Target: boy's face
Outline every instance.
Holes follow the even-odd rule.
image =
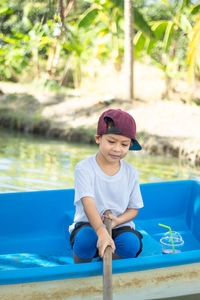
[[[96,142],[99,146],[99,151],[106,161],[110,163],[118,163],[121,159],[125,157],[128,152],[131,145],[131,139],[127,137],[121,135],[115,134],[105,134],[103,135],[97,135],[95,136]]]

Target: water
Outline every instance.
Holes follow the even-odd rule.
[[[74,183],[73,172],[75,164],[82,159],[97,152],[98,150],[97,146],[78,144],[72,144],[57,140],[49,139],[42,137],[18,134],[0,129],[0,192],[18,192],[38,190],[47,190],[72,188]],[[126,158],[127,161],[135,166],[139,170],[140,178],[140,182],[153,182],[169,180],[194,179],[200,180],[200,173],[198,169],[192,168],[187,165],[184,165],[177,159],[166,157],[154,157],[148,155],[143,152],[130,152]]]

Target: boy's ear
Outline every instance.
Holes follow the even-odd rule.
[[[96,144],[100,144],[100,137],[102,136],[98,135],[95,135],[95,138]]]

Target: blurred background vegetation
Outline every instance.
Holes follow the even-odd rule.
[[[44,0],[0,0],[0,126],[20,130],[26,135],[15,138],[16,133],[4,132],[0,127],[0,191],[19,191],[68,187],[73,186],[73,166],[83,157],[97,151],[96,147],[89,146],[71,145],[65,141],[74,141],[92,143],[98,114],[108,106],[115,105],[134,112],[143,144],[144,154],[130,154],[129,159],[139,169],[142,182],[181,179],[199,179],[199,167],[200,163],[199,140],[189,140],[199,136],[199,119],[200,87],[200,0]],[[125,62],[126,37],[125,22],[126,18],[123,4],[132,1],[134,58],[135,66],[134,80],[137,94],[138,106],[124,100],[123,96],[126,81]],[[27,133],[39,133],[46,137],[55,137],[56,140],[44,140],[44,138],[28,137]],[[193,169],[181,165],[183,159],[197,168]],[[58,137],[65,140],[57,142]],[[171,101],[159,101],[162,98]],[[186,101],[193,105],[185,105]],[[172,159],[168,155],[177,157]]]
[[[78,88],[83,77],[83,67],[90,61],[98,61],[98,65],[111,61],[119,73],[123,65],[124,57],[124,0],[87,0],[83,1],[77,0],[18,0],[5,0],[0,3],[0,81],[25,82],[40,81],[44,86],[56,88],[62,86]],[[148,61],[161,69],[165,75],[166,90],[163,97],[167,97],[171,87],[171,81],[175,78],[180,78],[186,73],[190,88],[195,81],[200,79],[200,4],[195,0],[133,0],[134,28],[134,58],[144,63]]]

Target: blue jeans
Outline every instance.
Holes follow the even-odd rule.
[[[94,257],[98,255],[97,242],[98,238],[94,230],[89,223],[78,223],[75,228],[71,235],[71,242],[74,253],[81,259],[89,259]],[[123,226],[112,230],[112,235],[116,248],[115,253],[119,255],[122,258],[133,258],[137,257],[142,250],[142,235],[137,231],[128,226]]]

